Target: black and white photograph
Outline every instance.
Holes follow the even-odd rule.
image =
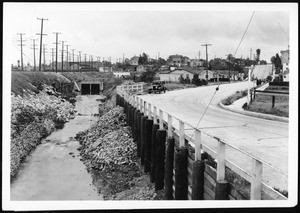
[[[2,209],[16,211],[41,210],[163,209],[281,207],[293,207],[297,205],[298,185],[298,3],[115,3],[3,2],[3,64],[2,177]]]

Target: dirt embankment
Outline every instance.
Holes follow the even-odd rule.
[[[81,145],[79,149],[83,160],[88,170],[92,175],[94,184],[97,188],[98,192],[102,194],[105,200],[159,200],[163,198],[163,191],[155,192],[154,185],[150,183],[148,175],[144,174],[138,162],[137,153],[137,148],[136,144],[132,138],[132,134],[131,129],[125,124],[125,115],[122,108],[115,105],[115,96],[113,96],[112,100],[108,100],[105,104],[105,108],[102,109],[102,115],[96,125],[85,131],[78,133],[76,137],[79,141]]]

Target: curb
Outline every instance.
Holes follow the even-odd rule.
[[[245,115],[253,117],[261,118],[264,119],[277,121],[284,122],[288,123],[289,122],[289,118],[282,117],[271,115],[259,113],[254,112],[246,111],[242,109],[240,110],[236,110],[224,105],[225,104],[220,103],[219,106],[224,109],[229,111]]]

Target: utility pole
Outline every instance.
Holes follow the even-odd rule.
[[[61,44],[59,43],[58,42],[58,34],[62,34],[59,32],[53,32],[53,34],[56,34],[56,42],[53,44],[56,44],[56,63],[55,61],[56,67],[56,73],[57,71],[58,65],[57,67],[58,63],[57,65],[58,61],[58,44]]]
[[[38,18],[36,19],[41,20],[41,32],[40,34],[36,33],[38,34],[36,35],[40,35],[40,50],[39,65],[39,71],[41,71],[41,65],[42,51],[42,39],[43,35],[47,35],[48,34],[43,34],[43,21],[45,20],[49,20],[47,19],[42,18]]]
[[[63,66],[64,68],[63,64],[63,60],[64,46],[64,42],[67,42],[65,41],[61,41],[62,45],[62,52],[61,50],[62,54],[62,70],[61,70],[63,73]]]
[[[206,79],[208,83],[208,60],[207,47],[213,45],[211,44],[204,44],[200,46],[205,46],[206,48]]]
[[[56,48],[51,48],[52,61],[51,68],[53,72],[54,70],[53,66],[54,64],[54,49]]]
[[[73,61],[72,59],[73,63],[73,67],[72,69],[74,72],[75,68],[75,64],[74,61],[75,63],[74,58],[74,50],[76,49],[71,49],[72,51],[72,57]]]
[[[43,69],[45,72],[46,59],[45,58],[46,48],[46,44],[43,44],[43,59],[44,57]]]
[[[22,35],[25,35],[25,33],[18,33],[19,36],[20,34],[20,40],[17,40],[21,42],[22,43],[18,46],[21,46],[21,67],[22,71],[24,71],[23,66],[23,45],[24,47],[23,41],[25,40],[22,39]]]
[[[79,68],[81,72],[81,52],[83,51],[78,51],[79,53]]]
[[[158,52],[158,60],[160,57],[160,52]]]
[[[34,71],[36,71],[36,64],[35,51],[37,48],[36,49],[36,44],[35,43],[36,39],[31,39],[33,42],[33,48],[30,49],[33,49],[34,63]]]
[[[200,53],[201,55],[200,49],[198,53],[199,57],[199,62],[200,60]]]
[[[88,54],[84,54],[85,58],[85,70],[86,68],[86,55]]]
[[[80,71],[79,56],[78,54],[77,56],[78,67],[78,71]]]
[[[252,48],[250,48],[250,60],[252,60]]]
[[[65,45],[66,47],[66,56],[67,68],[67,72],[69,69],[69,58],[68,55],[69,57],[68,51],[68,47],[71,45]]]

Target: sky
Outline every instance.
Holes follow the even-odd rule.
[[[252,49],[252,58],[258,48],[261,49],[261,59],[270,62],[270,58],[281,51],[289,48],[290,42],[290,11],[294,5],[269,4],[268,7],[251,4],[183,4],[136,4],[66,3],[5,3],[4,8],[4,31],[9,39],[11,64],[16,64],[21,56],[19,43],[20,37],[17,33],[26,33],[23,37],[25,41],[23,49],[24,55],[24,65],[28,62],[33,63],[32,39],[38,39],[37,43],[39,48],[40,37],[35,34],[41,32],[41,21],[36,18],[48,18],[44,21],[43,32],[48,35],[43,36],[43,44],[46,44],[46,64],[52,60],[51,48],[55,48],[55,32],[60,32],[59,41],[63,40],[70,50],[75,49],[74,53],[78,55],[78,51],[82,51],[82,59],[86,53],[88,58],[91,54],[95,60],[97,56],[107,60],[110,56],[112,62],[123,58],[123,53],[126,59],[145,52],[152,58],[162,57],[166,59],[169,55],[176,54],[186,55],[190,58],[200,58],[205,59],[205,44],[213,44],[208,49],[208,60],[215,57],[224,58],[228,55],[236,52],[235,57],[249,58]],[[254,11],[254,14],[246,33],[238,49],[237,48]],[[39,50],[36,51],[36,59],[38,62]],[[61,50],[61,43],[58,48]]]

